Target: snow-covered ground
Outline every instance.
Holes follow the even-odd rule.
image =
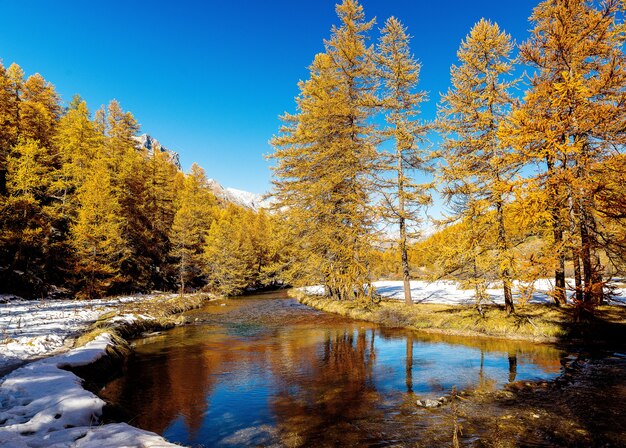
[[[176,447],[158,435],[138,429],[123,423],[117,424],[99,425],[99,419],[105,402],[82,387],[80,378],[65,369],[92,363],[104,355],[107,345],[111,344],[110,334],[103,333],[86,345],[63,354],[33,362],[16,370],[4,378],[0,384],[0,446],[8,448],[43,447],[109,448],[118,447]]]
[[[104,333],[85,346],[32,362],[14,371],[0,380],[0,446],[10,448],[37,447],[81,447],[85,448],[142,447],[166,447],[175,446],[156,434],[140,430],[126,424],[98,425],[105,402],[82,387],[82,380],[66,369],[75,366],[90,364],[104,355],[107,345],[112,344],[110,335]],[[72,338],[103,314],[126,303],[147,299],[141,296],[92,301],[57,300],[27,301],[1,296],[0,311],[0,371],[9,369],[28,360],[54,354],[67,349]],[[150,318],[140,315],[124,314],[115,317],[110,321],[131,321]]]
[[[415,303],[455,304],[475,304],[474,290],[461,289],[456,281],[442,281],[433,282],[417,281],[411,281],[411,295]],[[386,298],[404,300],[403,281],[379,281],[373,283],[377,292]],[[529,303],[553,303],[550,293],[554,287],[553,281],[546,279],[540,279],[534,285],[534,291]],[[485,291],[489,298],[490,303],[504,304],[504,296],[501,288],[492,288]],[[626,289],[616,289],[612,300],[620,304],[626,304]],[[323,295],[323,288],[319,286],[305,287],[306,293]],[[520,296],[517,282],[514,282],[513,288],[514,300],[518,300]]]
[[[1,302],[7,303],[0,303],[0,372],[4,371],[27,360],[57,352],[64,349],[71,338],[84,329],[101,315],[125,303],[136,301],[141,297],[130,297],[102,300],[86,301],[70,300],[43,300],[27,301],[19,299],[13,299],[9,300],[9,296],[0,296]]]

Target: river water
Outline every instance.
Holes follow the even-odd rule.
[[[453,406],[428,409],[416,405],[417,400],[449,397],[452,390],[497,390],[512,382],[550,380],[561,373],[562,352],[550,346],[498,340],[430,336],[404,330],[390,330],[316,311],[302,305],[281,292],[261,294],[211,303],[204,308],[187,313],[190,324],[134,341],[135,354],[128,362],[123,375],[105,386],[99,394],[122,411],[126,421],[135,426],[161,434],[171,441],[194,447],[232,446],[435,446],[439,443],[450,443],[454,423]]]

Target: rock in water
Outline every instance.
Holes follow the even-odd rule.
[[[417,400],[416,403],[418,406],[428,408],[435,408],[441,406],[441,402],[437,400],[427,399],[423,399],[425,400]]]

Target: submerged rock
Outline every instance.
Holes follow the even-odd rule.
[[[416,403],[418,406],[428,408],[433,408],[440,407],[443,403],[438,400],[429,399],[426,399],[422,400],[417,400]]]
[[[436,399],[421,399],[416,401],[416,404],[421,407],[430,408],[436,408],[444,405],[449,403],[449,398],[445,396],[442,396]]]

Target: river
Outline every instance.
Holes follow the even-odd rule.
[[[550,346],[483,338],[462,338],[422,335],[411,331],[386,329],[313,310],[279,292],[260,294],[210,303],[206,307],[186,313],[190,324],[133,341],[135,353],[128,361],[122,376],[110,382],[100,391],[100,395],[115,406],[122,419],[138,427],[161,434],[171,441],[194,447],[231,446],[430,446],[451,443],[457,406],[447,404],[432,410],[419,406],[417,400],[450,398],[452,390],[492,392],[502,390],[509,384],[552,380],[562,372],[563,351]]]

